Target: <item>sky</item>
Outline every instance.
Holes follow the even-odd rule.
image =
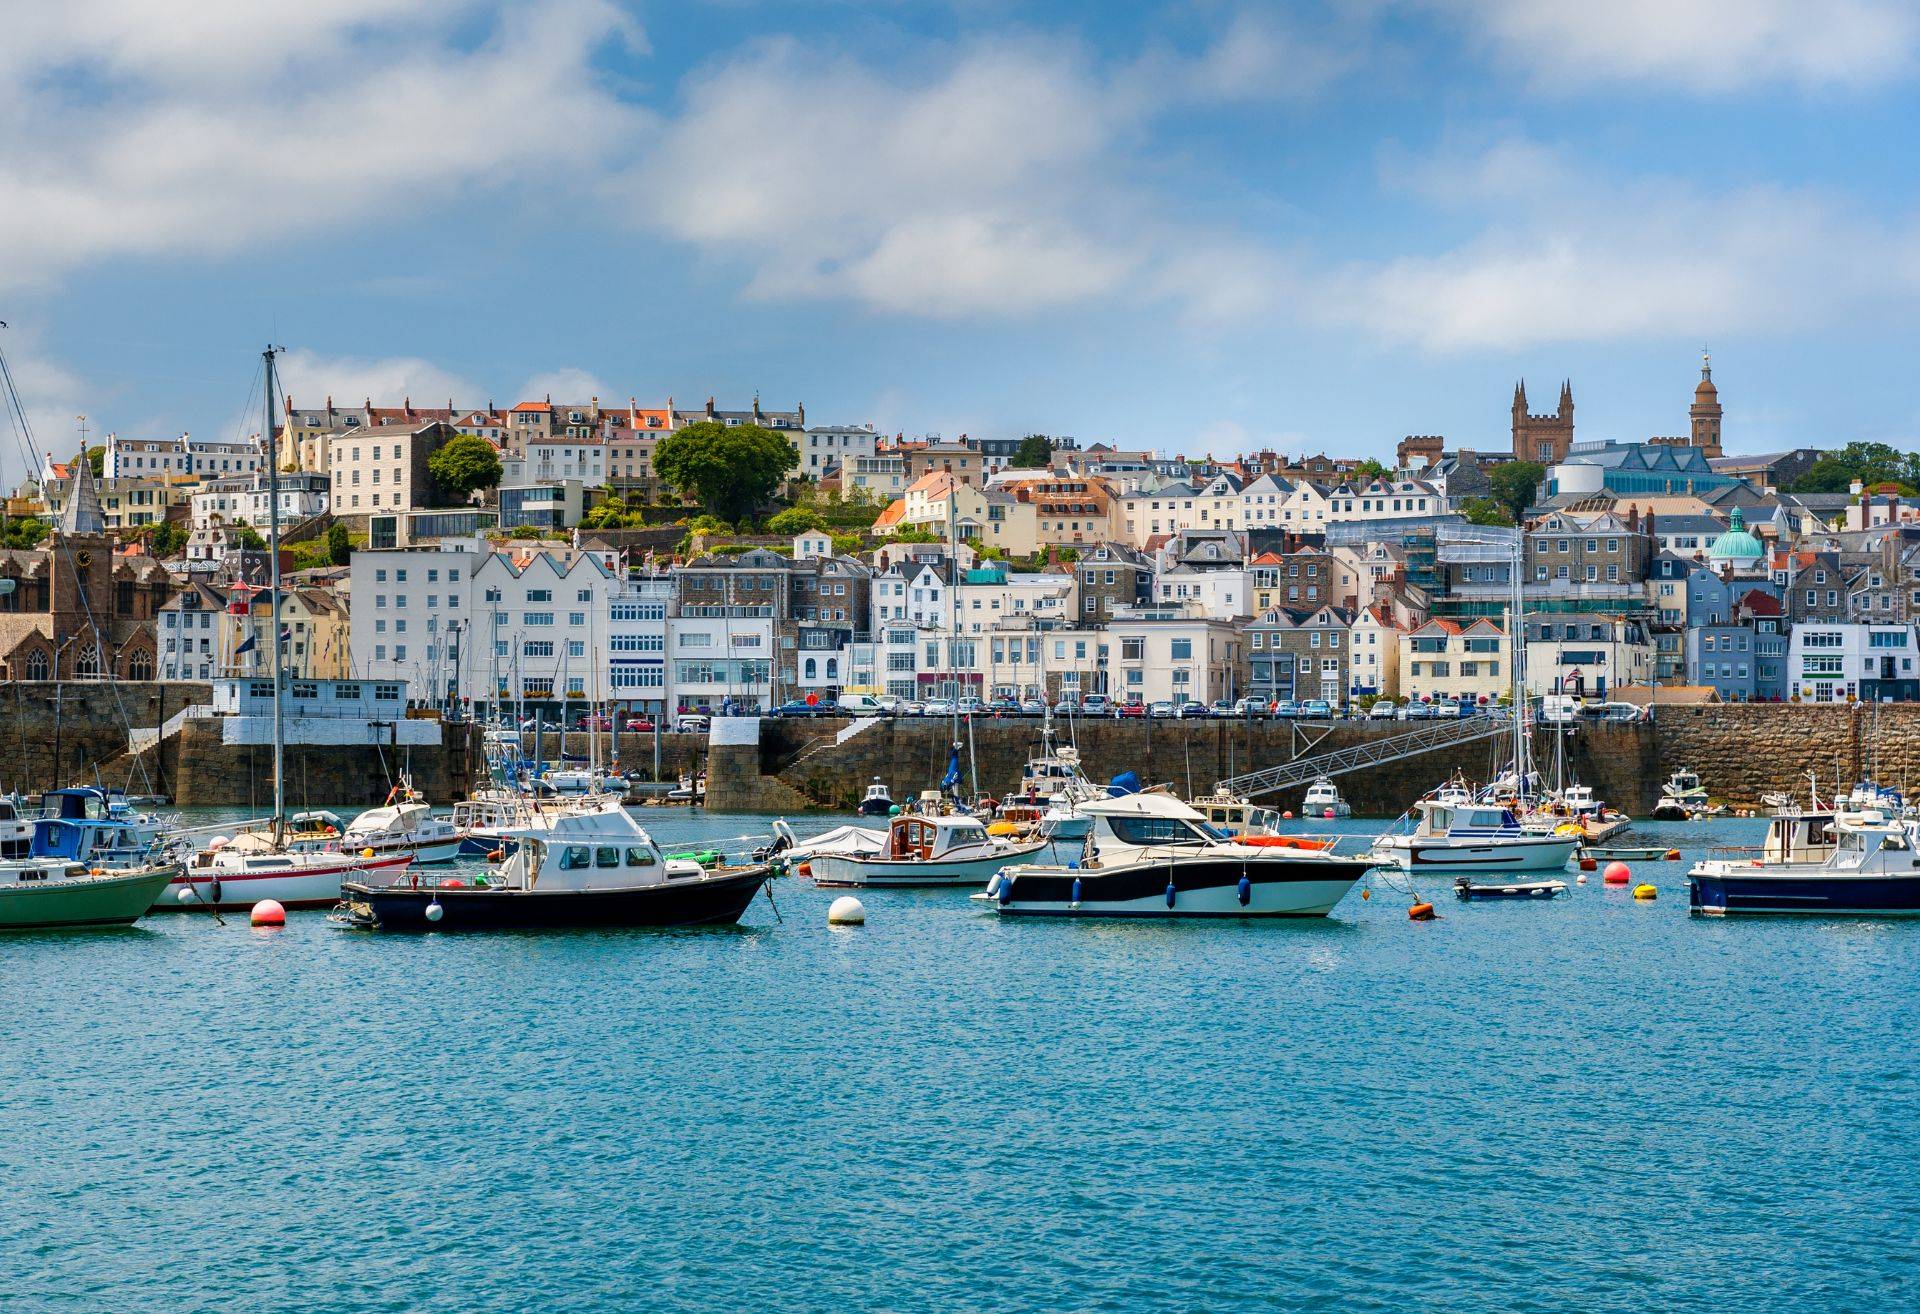
[[[1254,448],[1382,457],[1410,432],[1488,451],[1505,447],[1514,380],[1545,410],[1572,378],[1580,440],[1683,433],[1702,348],[1711,348],[1730,452],[1873,440],[1920,446],[1912,362],[1920,345],[1920,4],[1891,0],[1328,0],[1316,4],[891,2],[365,0],[71,0],[11,9],[0,69],[0,333],[41,446],[64,452],[102,435],[232,437],[257,428],[259,350],[283,344],[284,389],[298,401],[481,405],[537,397],[806,408],[810,423],[872,423],[886,433],[1013,436],[1035,431],[1192,454]],[[23,461],[5,441],[0,472],[17,479]]]

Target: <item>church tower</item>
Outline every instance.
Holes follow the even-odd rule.
[[[1512,407],[1513,456],[1516,460],[1533,461],[1550,465],[1564,460],[1573,441],[1574,427],[1574,408],[1570,380],[1563,381],[1557,413],[1551,414],[1530,414],[1523,380],[1516,384]]]
[[[1691,424],[1690,445],[1703,449],[1706,457],[1717,458],[1723,454],[1721,433],[1722,419],[1722,407],[1718,400],[1717,389],[1711,378],[1710,356],[1703,351],[1701,380],[1696,387],[1690,412]]]

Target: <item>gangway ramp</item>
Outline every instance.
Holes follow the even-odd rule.
[[[1512,733],[1512,721],[1505,716],[1477,715],[1456,720],[1433,721],[1410,731],[1305,756],[1280,765],[1235,776],[1219,782],[1219,790],[1249,797],[1308,784],[1320,776],[1333,777]]]

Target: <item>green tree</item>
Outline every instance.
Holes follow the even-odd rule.
[[[823,529],[827,526],[826,518],[818,511],[811,508],[796,506],[775,514],[766,521],[766,528],[769,533],[790,536]]]
[[[106,450],[104,446],[97,446],[87,449],[86,456],[93,478],[99,479],[104,477],[104,463]]]
[[[0,547],[15,549],[31,548],[46,538],[50,531],[47,521],[32,517],[20,517],[7,520],[0,534]]]
[[[267,551],[268,543],[251,525],[242,524],[238,526],[238,541],[243,548],[256,551]]]
[[[1470,524],[1496,526],[1513,526],[1516,520],[1505,504],[1488,497],[1468,497],[1462,502],[1460,510]]]
[[[1901,452],[1884,443],[1870,442],[1853,442],[1838,450],[1823,454],[1787,491],[1802,493],[1847,493],[1856,478],[1869,488],[1878,483],[1888,482],[1912,485],[1920,482],[1920,456]]]
[[[498,453],[489,441],[476,435],[461,435],[450,440],[429,456],[428,471],[444,496],[455,506],[470,501],[472,494],[480,489],[497,487],[503,475],[503,468]]]
[[[1009,461],[1009,467],[1030,469],[1047,467],[1051,462],[1053,448],[1049,436],[1041,434],[1030,434],[1023,438]]]
[[[349,532],[344,524],[337,522],[329,526],[325,537],[329,562],[334,566],[348,565],[352,548]]]
[[[835,553],[842,555],[853,555],[859,552],[862,546],[862,540],[860,535],[851,533],[837,533],[832,535],[832,542]]]
[[[1353,473],[1356,478],[1375,479],[1391,479],[1394,472],[1377,459],[1367,457],[1356,465]]]
[[[1517,524],[1533,501],[1537,490],[1547,471],[1541,463],[1526,461],[1512,461],[1498,464],[1489,473],[1493,499],[1505,507],[1511,518],[1509,522]]]
[[[732,525],[716,516],[705,514],[692,518],[688,525],[689,534],[705,536],[725,535],[734,532]]]
[[[625,523],[628,512],[626,501],[618,497],[607,497],[586,512],[581,521],[582,528],[589,529],[617,528]]]
[[[750,519],[798,464],[798,453],[784,435],[756,425],[729,426],[716,421],[702,421],[665,435],[657,445],[652,459],[655,472],[669,485],[685,495],[690,494],[723,519],[737,522]]]
[[[189,536],[187,528],[180,522],[164,521],[145,527],[139,535],[151,554],[157,558],[165,559],[178,555],[185,547]]]

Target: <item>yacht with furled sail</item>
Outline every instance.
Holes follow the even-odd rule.
[[[1219,837],[1198,810],[1163,793],[1136,793],[1091,800],[1082,806],[1093,824],[1080,853],[1067,861],[1007,864],[974,899],[1002,916],[1185,918],[1326,917],[1372,864],[1366,855],[1342,856],[1331,847],[1318,849],[1255,845]]]
[[[765,861],[735,866],[669,858],[617,799],[602,798],[593,807],[573,810],[552,819],[552,824],[511,832],[512,850],[488,872],[468,878],[422,879],[417,872],[370,873],[343,885],[344,920],[353,925],[391,930],[514,930],[576,928],[672,927],[730,924],[738,921],[771,873]]]
[[[1375,857],[1414,874],[1435,871],[1560,871],[1582,842],[1578,835],[1526,831],[1511,808],[1497,803],[1454,803],[1432,798],[1414,804],[1419,818],[1412,832],[1384,835],[1375,843]]]
[[[273,815],[267,824],[216,838],[186,863],[158,907],[245,909],[270,898],[288,909],[334,906],[339,900],[342,879],[365,870],[402,870],[414,861],[411,851],[366,857],[331,850],[304,850],[289,843],[284,772],[286,676],[283,650],[289,637],[282,624],[283,592],[280,563],[280,505],[279,464],[273,449],[277,387],[275,360],[279,347],[265,349],[265,420],[262,439],[268,484],[271,672],[273,687],[272,746]],[[236,656],[252,649],[257,639],[251,633],[234,651]]]

